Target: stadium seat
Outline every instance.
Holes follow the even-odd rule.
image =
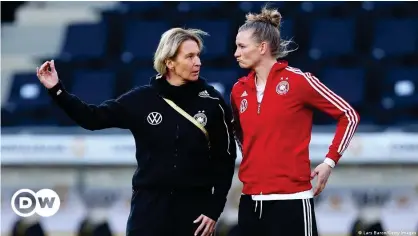
[[[200,2],[186,1],[182,1],[184,2],[179,2],[177,5],[177,11],[180,12],[191,12],[198,11],[200,12],[205,11],[216,8],[220,6],[222,2],[215,1],[207,2]]]
[[[226,100],[228,103],[229,99],[229,96],[233,86],[237,81],[239,77],[237,70],[231,69],[226,69],[206,68],[202,68],[202,70],[200,74],[200,76],[217,89],[222,95]]]
[[[392,100],[395,108],[418,108],[418,69],[414,68],[393,68],[388,71],[385,79],[384,80],[385,86],[384,97]]]
[[[150,82],[151,77],[157,75],[157,72],[154,70],[150,68],[142,68],[140,69],[134,73],[133,80],[133,86],[141,86],[148,85]]]
[[[391,56],[400,56],[406,54],[412,54],[417,52],[418,48],[417,44],[418,40],[418,20],[410,19],[384,19],[377,22],[374,29],[374,35],[372,52],[375,57],[379,59],[384,56],[390,57]]]
[[[157,48],[161,36],[165,31],[169,29],[169,24],[166,22],[155,22],[133,21],[127,21],[125,27],[123,48],[122,61],[130,61],[131,59],[152,60],[154,53]]]
[[[348,102],[354,106],[360,105],[364,102],[365,84],[365,71],[361,68],[329,68],[324,71],[319,78],[325,85]]]
[[[363,9],[367,10],[368,11],[375,11],[375,10],[379,11],[393,8],[394,7],[401,5],[405,5],[405,3],[401,1],[363,1],[362,4]]]
[[[82,59],[99,58],[103,57],[106,53],[107,41],[107,26],[103,23],[82,23],[78,24],[73,24],[68,26],[66,35],[62,50],[62,56],[65,58]]]
[[[51,109],[51,100],[48,95],[47,91],[37,78],[35,73],[23,73],[15,75],[13,81],[9,97],[4,107],[2,107],[2,124],[10,126],[46,125],[53,125],[57,123],[56,118],[50,115]]]
[[[348,55],[355,52],[354,44],[355,38],[355,25],[353,19],[319,19],[314,21],[311,27],[310,55],[314,59],[329,57],[334,57],[342,55]]]
[[[306,12],[314,12],[319,11],[321,12],[329,10],[335,7],[343,5],[344,3],[343,1],[325,2],[316,2],[306,1],[300,3],[301,10],[305,11]]]
[[[262,8],[267,2],[259,1],[242,1],[244,2],[239,2],[239,8],[244,12],[259,12]],[[285,2],[279,1],[275,2],[268,2],[268,6],[274,7],[279,9],[280,11],[285,4]]]
[[[154,1],[142,1],[144,2],[136,1],[123,1],[119,3],[121,8],[131,12],[144,12],[153,10],[164,7],[163,6],[164,2]]]
[[[10,94],[8,101],[8,105],[10,105],[19,109],[35,109],[39,107],[46,106],[50,103],[50,99],[47,93],[47,91],[39,81],[37,77],[36,78],[36,73],[23,73],[21,74],[16,74],[14,77]]]
[[[78,97],[85,102],[89,104],[99,104],[106,100],[115,98],[116,83],[116,79],[115,74],[111,71],[78,70],[74,74],[73,81],[73,85],[71,91],[73,93]]]
[[[294,21],[290,19],[286,19],[288,20],[283,20],[280,30],[282,40],[283,39],[288,40],[294,37]]]
[[[185,24],[186,28],[196,28],[208,32],[210,36],[203,38],[205,47],[202,53],[202,59],[212,59],[224,56],[227,57],[232,57],[233,55],[232,51],[228,51],[228,46],[231,42],[227,40],[229,40],[232,32],[231,31],[230,26],[228,21],[194,21]]]

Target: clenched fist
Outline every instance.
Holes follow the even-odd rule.
[[[37,67],[37,76],[40,81],[47,89],[51,89],[53,87],[57,84],[59,80],[57,72],[54,65],[54,60],[50,60],[52,61],[47,61],[40,67],[41,68]]]

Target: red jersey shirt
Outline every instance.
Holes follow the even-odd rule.
[[[251,195],[264,194],[294,193],[308,190],[312,188],[310,174],[309,145],[311,137],[313,112],[312,107],[317,108],[338,120],[336,132],[326,156],[337,163],[349,144],[357,128],[360,119],[358,113],[345,101],[328,88],[310,73],[305,73],[296,68],[289,67],[287,61],[280,61],[273,66],[268,76],[263,98],[260,105],[257,100],[255,76],[254,70],[247,76],[242,78],[234,85],[231,95],[231,102],[234,113],[234,121],[236,125],[236,135],[241,148],[243,157],[239,171],[239,178],[244,184],[243,193]]]

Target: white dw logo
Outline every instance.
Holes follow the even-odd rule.
[[[61,201],[57,193],[50,189],[42,189],[35,193],[35,192],[29,189],[21,189],[13,194],[11,201],[11,205],[12,209],[18,216],[23,217],[29,217],[35,214],[35,213],[43,217],[49,217],[54,215],[59,211]]]
[[[153,125],[157,125],[161,123],[162,121],[162,115],[160,113],[156,112],[152,112],[147,116],[147,120],[149,124]]]

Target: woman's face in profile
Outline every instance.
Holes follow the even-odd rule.
[[[247,69],[249,68],[253,68],[256,63],[260,60],[261,55],[258,47],[252,36],[253,36],[253,32],[254,31],[250,30],[239,31],[236,37],[236,44],[237,48],[234,55],[235,56],[240,67],[243,68]]]
[[[190,81],[194,81],[198,79],[200,71],[201,64],[200,57],[200,49],[197,43],[193,40],[185,40],[180,46],[177,55],[172,63],[173,65],[174,73],[179,76],[185,80]]]

